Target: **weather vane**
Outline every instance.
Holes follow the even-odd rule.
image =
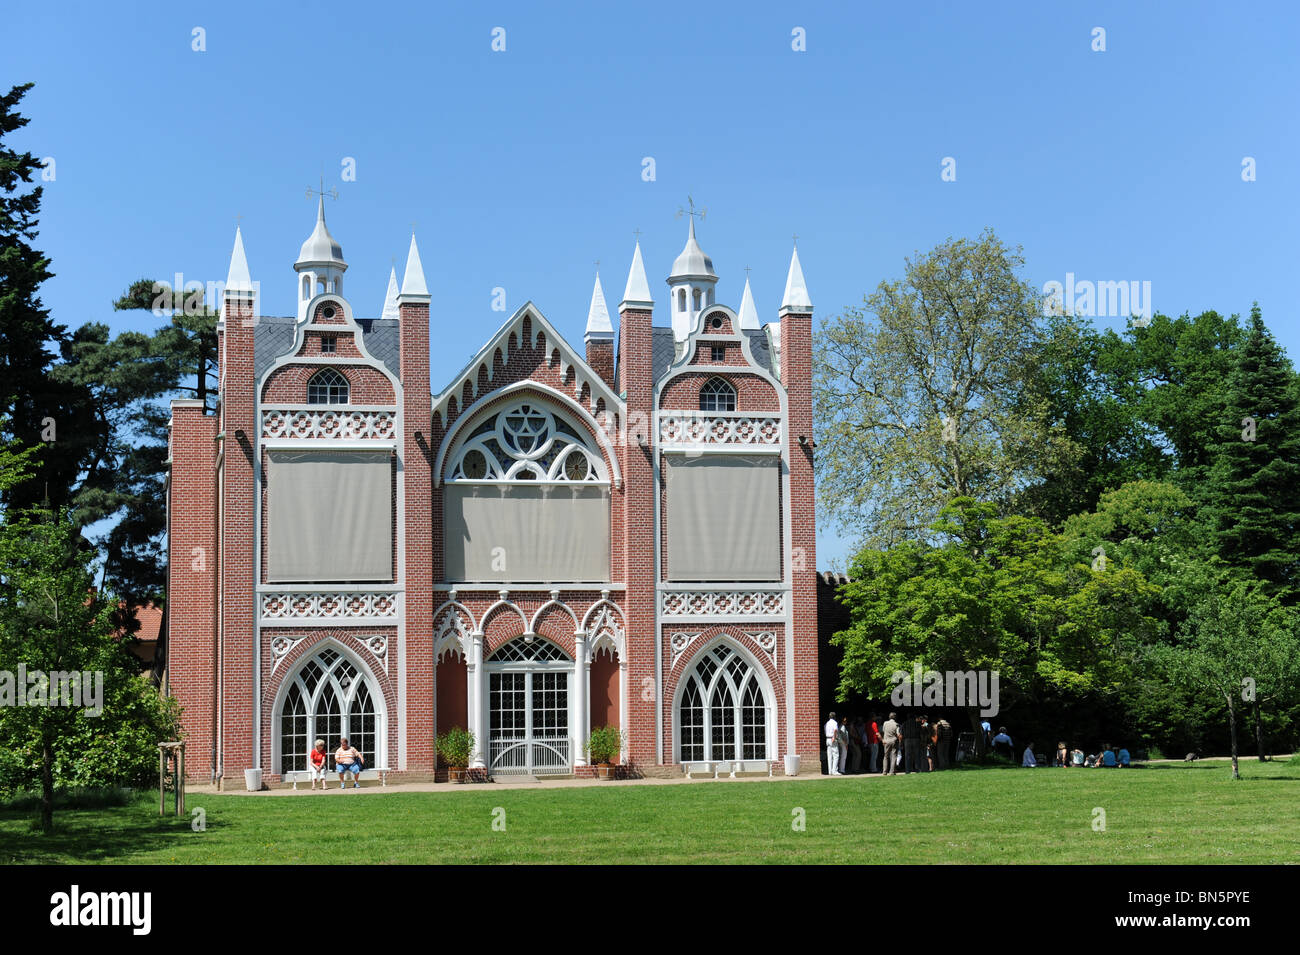
[[[339,192],[336,187],[329,190],[324,190],[323,179],[322,175],[319,190],[313,190],[308,186],[306,190],[306,197],[311,198],[315,196],[319,196],[323,198],[328,197],[334,200],[338,200],[339,196]]]
[[[688,199],[689,211],[679,206],[678,210],[676,214],[676,218],[680,218],[684,215],[688,215],[693,217],[698,216],[702,222],[707,214],[707,209],[695,210],[693,199],[689,194]]]

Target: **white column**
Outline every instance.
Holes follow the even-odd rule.
[[[487,727],[482,720],[482,697],[486,695],[482,688],[484,672],[482,661],[483,633],[476,630],[471,636],[471,643],[467,660],[467,720],[469,727],[475,738],[475,751],[471,758],[471,768],[484,768],[488,742],[486,738]]]
[[[619,721],[622,738],[622,744],[620,756],[620,763],[626,763],[628,752],[628,669],[626,660],[624,659],[625,653],[620,653],[619,660]]]
[[[574,766],[586,766],[588,762],[584,747],[589,736],[587,725],[589,721],[590,668],[584,631],[575,631],[575,661],[572,698],[573,704],[573,717],[571,730],[575,737],[574,750]]]

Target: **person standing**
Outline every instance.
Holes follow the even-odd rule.
[[[869,721],[867,731],[867,739],[869,750],[869,772],[874,774],[879,772],[880,739],[879,714],[872,714]]]
[[[861,772],[861,761],[862,753],[860,739],[860,719],[855,719],[847,722],[842,731],[844,732],[848,749],[848,774],[857,774]]]
[[[922,764],[923,754],[922,728],[919,715],[904,721],[901,730],[903,745],[903,757],[905,773],[919,772]]]
[[[841,774],[839,770],[839,758],[838,739],[839,725],[836,720],[836,713],[830,712],[828,721],[824,724],[824,734],[826,742],[827,764],[827,774],[833,776]]]
[[[936,758],[936,769],[941,770],[949,769],[952,734],[952,726],[946,719],[941,717],[936,724],[936,740],[935,744]]]
[[[900,741],[900,727],[896,719],[898,714],[891,712],[882,728],[882,735],[884,754],[884,775],[897,775],[897,763],[896,759]]]

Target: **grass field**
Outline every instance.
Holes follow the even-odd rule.
[[[123,807],[59,812],[53,837],[34,831],[31,811],[0,810],[0,863],[322,864],[355,863],[1130,863],[1300,863],[1300,764],[1243,762],[1243,780],[1232,782],[1227,763],[1161,764],[1128,770],[990,769],[882,779],[868,778],[507,790],[475,785],[452,793],[305,793],[292,797],[191,795],[187,809],[205,809],[206,831],[193,832],[189,819],[158,819],[156,795],[142,794]],[[493,831],[494,809],[504,809],[505,831]],[[1105,809],[1105,832],[1094,831],[1094,810]],[[806,831],[794,831],[798,808],[805,814]]]

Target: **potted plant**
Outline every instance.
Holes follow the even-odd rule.
[[[450,782],[462,783],[475,743],[475,737],[473,733],[461,727],[454,727],[436,739],[436,748],[439,755],[449,768]]]
[[[612,760],[616,759],[621,752],[623,739],[621,730],[616,727],[607,726],[593,729],[585,748],[589,760],[597,766],[597,771],[599,779],[610,779],[613,775]]]

